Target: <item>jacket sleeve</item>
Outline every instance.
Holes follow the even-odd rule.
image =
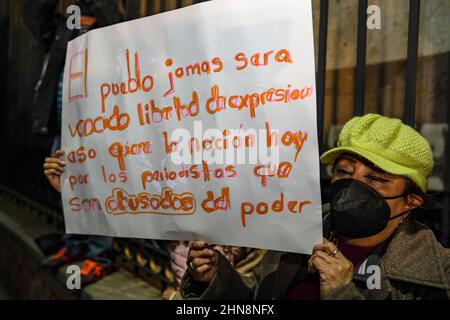
[[[56,22],[59,16],[57,12],[57,0],[23,0],[22,11],[22,18],[23,22],[33,35],[36,40],[43,46],[45,51],[48,51],[53,41],[57,27],[57,23]]]
[[[243,277],[233,268],[229,262],[223,255],[219,253],[219,260],[218,271],[209,284],[207,284],[195,281],[190,274],[190,272],[186,272],[182,280],[181,289],[182,294],[185,299],[191,299],[214,300],[222,299],[227,300],[248,300],[253,299],[253,295],[256,285],[256,281],[255,276],[249,277]]]
[[[447,282],[447,288],[450,288],[450,249],[448,248],[444,248],[440,243],[438,249],[439,251],[441,256],[441,260],[443,265],[445,279]],[[447,289],[446,292],[448,298],[450,299],[450,290]]]
[[[341,287],[334,289],[333,291],[326,295],[321,298],[324,300],[366,300],[362,293],[361,293],[355,285],[354,282],[351,282]]]

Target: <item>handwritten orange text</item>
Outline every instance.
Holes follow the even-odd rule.
[[[163,188],[160,194],[152,194],[144,192],[137,194],[130,194],[125,190],[121,188],[113,188],[112,195],[107,198],[105,202],[105,207],[107,212],[114,215],[127,214],[139,214],[143,213],[167,215],[190,215],[195,213],[196,207],[196,202],[192,193],[186,192],[179,194],[174,193],[172,189],[168,187],[167,188]]]

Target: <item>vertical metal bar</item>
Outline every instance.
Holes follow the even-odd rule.
[[[319,146],[322,150],[323,140],[324,114],[325,89],[326,71],[327,38],[328,30],[328,22],[329,0],[321,0],[320,7],[319,35],[318,60],[318,67],[316,83],[317,91],[317,120],[318,136]]]
[[[354,104],[354,115],[362,115],[364,112],[365,83],[365,76],[366,54],[367,30],[366,24],[367,18],[367,10],[368,0],[359,0],[358,13],[358,20],[357,43],[357,57],[355,75],[355,90],[354,95],[355,99]]]
[[[449,219],[450,211],[450,193],[446,192],[443,197],[442,220],[442,228],[441,241],[444,246],[447,247],[450,245],[450,223]]]
[[[376,104],[377,108],[377,113],[379,114],[383,114],[384,112],[384,93],[386,82],[386,66],[387,62],[383,63],[380,63],[378,69],[379,67],[379,72],[377,82],[377,90],[379,90],[378,94],[377,95],[377,100]]]
[[[407,64],[406,67],[405,92],[404,122],[412,126],[415,126],[415,113],[416,91],[417,65],[418,55],[419,30],[420,14],[420,0],[410,0],[409,16],[408,39]]]
[[[145,17],[147,14],[147,0],[142,0],[140,1],[139,16],[141,17]]]
[[[446,204],[443,210],[443,227],[445,232],[446,238],[446,242],[444,242],[445,247],[450,247],[450,170],[446,170],[443,175],[444,183],[444,187],[446,191],[445,197],[446,199]],[[447,164],[450,160],[450,128],[447,128],[446,141],[446,146],[445,148],[446,152],[445,157]],[[450,112],[447,108],[446,118],[447,116],[447,122],[450,127]],[[447,92],[450,92],[450,82],[447,80]]]
[[[3,1],[0,5],[0,36],[5,46],[3,50],[0,51],[0,68],[2,71],[2,77],[6,80],[0,82],[0,111],[3,116],[0,118],[0,138],[3,141],[11,141],[8,135],[7,108],[9,105],[9,99],[10,95],[8,90],[11,85],[9,78],[8,68],[12,69],[8,62],[8,53],[11,52],[11,42],[9,26],[11,13],[10,10],[11,6],[9,1]],[[6,179],[9,170],[4,169],[9,167],[8,165],[9,157],[3,156],[0,161],[1,168],[0,173],[0,180]],[[10,148],[6,142],[6,149],[3,154],[8,154]]]

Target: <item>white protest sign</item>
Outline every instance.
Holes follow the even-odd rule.
[[[209,243],[244,246],[310,254],[313,245],[322,241],[322,224],[316,115],[315,70],[311,2],[296,0],[216,0],[91,31],[69,42],[64,73],[62,129],[62,146],[65,150],[66,171],[62,179],[62,194],[67,233],[93,234],[127,237],[175,240],[203,240]]]

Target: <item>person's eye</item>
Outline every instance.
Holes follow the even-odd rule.
[[[368,175],[365,177],[369,179],[369,180],[381,183],[385,183],[389,182],[389,180],[382,178],[378,176],[372,175]]]
[[[343,168],[338,168],[335,170],[336,174],[341,175],[349,175],[353,174],[348,170]]]

